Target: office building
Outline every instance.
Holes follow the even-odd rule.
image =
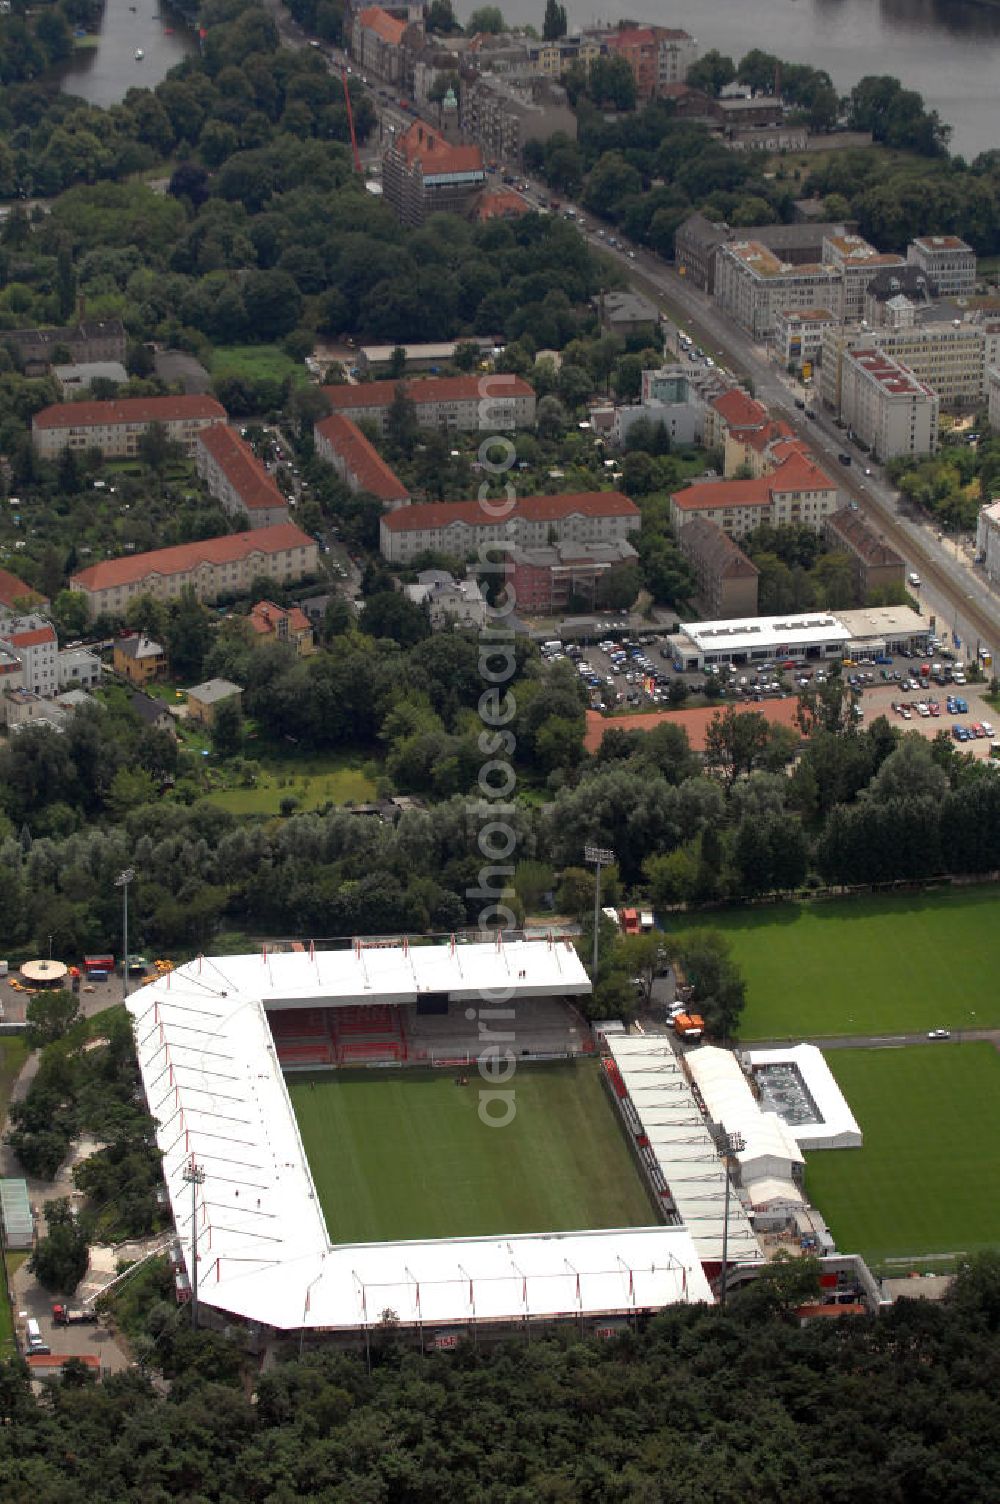
[[[841,416],[861,443],[881,462],[902,455],[922,455],[935,453],[938,447],[939,397],[928,384],[919,380],[909,368],[879,347],[848,350],[843,359]]]
[[[917,238],[907,247],[907,261],[921,268],[938,288],[940,296],[950,298],[972,296],[975,291],[976,277],[976,255],[972,247],[955,235],[931,235]]]

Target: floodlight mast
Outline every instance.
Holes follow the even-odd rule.
[[[585,861],[589,864],[594,864],[596,868],[592,977],[592,982],[596,984],[598,971],[599,949],[599,932],[601,876],[602,866],[614,864],[616,854],[610,849],[589,844],[584,847]]]
[[[123,870],[115,880],[115,886],[121,887],[123,896],[123,1000],[127,1000],[128,994],[129,960],[128,921],[128,886],[135,878],[136,874],[134,869],[130,867]]]
[[[205,1183],[205,1169],[196,1163],[193,1156],[182,1172],[183,1179],[191,1184],[192,1192],[191,1225],[191,1252],[192,1328],[196,1328],[198,1319],[198,1270],[197,1195],[198,1187]]]
[[[730,1187],[731,1183],[729,1165],[729,1156],[741,1153],[747,1147],[744,1137],[737,1132],[731,1133],[723,1133],[719,1141],[719,1150],[722,1155],[725,1174],[725,1190],[721,1285],[720,1290],[720,1306],[725,1307],[727,1302],[728,1246]]]

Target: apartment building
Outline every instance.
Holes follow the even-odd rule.
[[[782,261],[776,254],[758,241],[742,241],[719,246],[716,254],[715,295],[720,308],[760,343],[773,334],[777,318],[788,309],[818,308],[831,311],[839,319],[842,304],[843,278],[842,268],[821,262],[794,264]]]
[[[170,440],[180,445],[187,457],[194,458],[198,436],[203,428],[226,422],[226,410],[211,397],[200,395],[175,397],[150,397],[103,401],[86,401],[52,405],[36,413],[32,420],[32,439],[41,458],[54,459],[67,449],[77,452],[98,448],[105,458],[132,458],[136,456],[140,439],[152,425],[160,425]]]
[[[907,248],[907,261],[919,267],[936,285],[942,297],[968,297],[974,293],[976,280],[976,255],[972,247],[955,235],[933,235],[916,238]]]
[[[21,579],[7,570],[0,568],[0,622],[7,615],[17,615],[31,608],[46,609],[49,603],[42,595]]]
[[[278,641],[292,646],[300,657],[310,656],[315,650],[313,627],[301,607],[283,608],[270,601],[264,600],[256,603],[249,613],[248,621],[257,641]]]
[[[821,360],[823,339],[826,330],[839,326],[839,321],[828,308],[812,308],[808,309],[787,309],[777,314],[771,342],[775,360],[785,368],[792,367],[798,372],[806,366],[814,366]]]
[[[0,332],[0,342],[12,348],[28,376],[43,374],[53,362],[58,349],[67,352],[70,363],[111,362],[124,363],[127,343],[125,328],[120,319],[96,320],[81,319],[73,325],[54,328],[7,330]]]
[[[841,416],[877,460],[884,461],[899,455],[920,455],[934,453],[938,449],[939,398],[930,385],[918,379],[908,367],[879,347],[849,350],[843,358]]]
[[[379,6],[371,6],[356,11],[350,25],[350,39],[351,55],[361,66],[363,70],[394,84],[403,82],[403,45],[408,23]]]
[[[694,515],[687,520],[677,533],[678,548],[691,566],[695,577],[698,602],[705,615],[716,620],[757,615],[759,570],[726,532],[705,516]]]
[[[876,337],[879,350],[904,363],[914,376],[931,386],[946,409],[969,409],[979,406],[987,394],[987,373],[998,338],[995,328],[987,323],[927,318],[909,326],[879,329]],[[820,389],[823,404],[839,414],[842,406],[842,380],[844,359],[849,349],[869,347],[873,341],[873,331],[856,324],[824,330],[820,376]]]
[[[519,610],[550,614],[576,608],[592,609],[598,602],[598,592],[603,581],[622,567],[634,564],[638,556],[632,545],[622,538],[609,542],[583,543],[564,541],[535,548],[515,549],[509,556],[506,579],[508,597]]]
[[[488,160],[521,166],[523,148],[530,141],[545,142],[558,131],[575,140],[577,133],[577,119],[563,88],[549,79],[529,78],[510,80],[490,74],[480,74],[463,87],[461,93],[461,122],[463,132],[479,144]]]
[[[414,227],[422,225],[427,217],[437,212],[463,214],[470,208],[474,196],[485,186],[486,175],[482,152],[478,145],[454,145],[440,132],[421,121],[416,121],[407,131],[389,137],[382,156],[382,181],[384,198],[403,225]]]
[[[988,578],[993,584],[1000,584],[1000,500],[994,500],[980,509],[977,525],[977,554]]]
[[[159,600],[175,600],[189,587],[202,600],[208,602],[245,595],[255,579],[265,576],[284,586],[294,584],[318,571],[318,544],[294,524],[287,524],[249,531],[105,561],[78,572],[70,578],[70,589],[85,594],[91,619],[103,614],[122,616],[131,601],[145,594]]]
[[[0,646],[20,662],[20,688],[30,694],[45,697],[54,696],[60,688],[58,666],[58,644],[56,631],[50,622],[40,615],[31,615],[10,619],[0,627]]]
[[[335,413],[314,425],[314,441],[317,455],[331,465],[353,493],[365,492],[374,496],[388,509],[408,504],[411,498],[404,485],[353,421],[339,413]]]
[[[819,532],[827,517],[837,510],[840,504],[836,485],[807,454],[794,447],[773,471],[752,479],[697,482],[670,495],[670,521],[677,533],[696,515],[713,523],[733,538],[743,538],[760,526],[803,525]]]
[[[863,517],[860,512],[852,507],[846,507],[839,510],[827,519],[824,530],[825,539],[830,548],[849,556],[853,565],[856,600],[862,605],[875,591],[891,591],[903,588],[905,581],[905,564],[903,559]]]
[[[273,527],[289,521],[288,502],[271,475],[252,449],[233,428],[225,424],[217,424],[199,431],[195,448],[195,461],[198,474],[204,480],[211,495],[216,498],[230,515],[248,523],[251,528]]]
[[[702,444],[706,447],[714,447],[706,438],[706,426],[712,399],[726,390],[725,378],[705,367],[676,364],[653,370],[643,370],[641,398],[638,403],[624,405],[614,410],[614,436],[617,443],[623,446],[632,427],[640,419],[663,424],[672,443],[681,445]]]
[[[504,431],[534,426],[536,401],[534,389],[523,378],[505,374],[431,378],[336,385],[322,388],[334,414],[348,417],[356,422],[369,417],[385,433],[387,416],[400,386],[415,406],[418,425],[425,428],[477,432]]]
[[[392,563],[406,563],[429,550],[460,559],[466,559],[487,548],[509,552],[514,549],[537,549],[553,543],[607,544],[625,540],[640,527],[641,515],[634,503],[618,492],[594,492],[553,496],[520,497],[511,504],[501,501],[419,504],[385,514],[380,521],[380,551]]]
[[[906,264],[903,257],[892,253],[880,253],[859,235],[844,233],[824,237],[822,249],[822,262],[840,270],[842,279],[842,298],[839,310],[841,317],[847,321],[859,320],[863,315],[865,294],[870,283],[880,273],[902,270]]]
[[[666,86],[685,82],[689,67],[698,57],[698,43],[684,30],[652,26],[626,26],[605,33],[608,54],[623,58],[628,64],[635,78],[637,97],[641,103],[661,95]]]

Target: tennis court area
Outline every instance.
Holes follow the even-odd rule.
[[[601,1083],[596,1059],[524,1065],[499,1089],[475,1070],[377,1069],[289,1076],[288,1087],[331,1240],[338,1243],[645,1226],[658,1220]],[[481,1091],[513,1091],[514,1117],[505,1127],[488,1127],[480,1117]]]

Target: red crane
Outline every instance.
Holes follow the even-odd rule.
[[[358,150],[351,97],[350,96],[346,67],[342,67],[342,78],[347,116],[349,127],[351,144],[355,170],[359,173],[363,172]]]

